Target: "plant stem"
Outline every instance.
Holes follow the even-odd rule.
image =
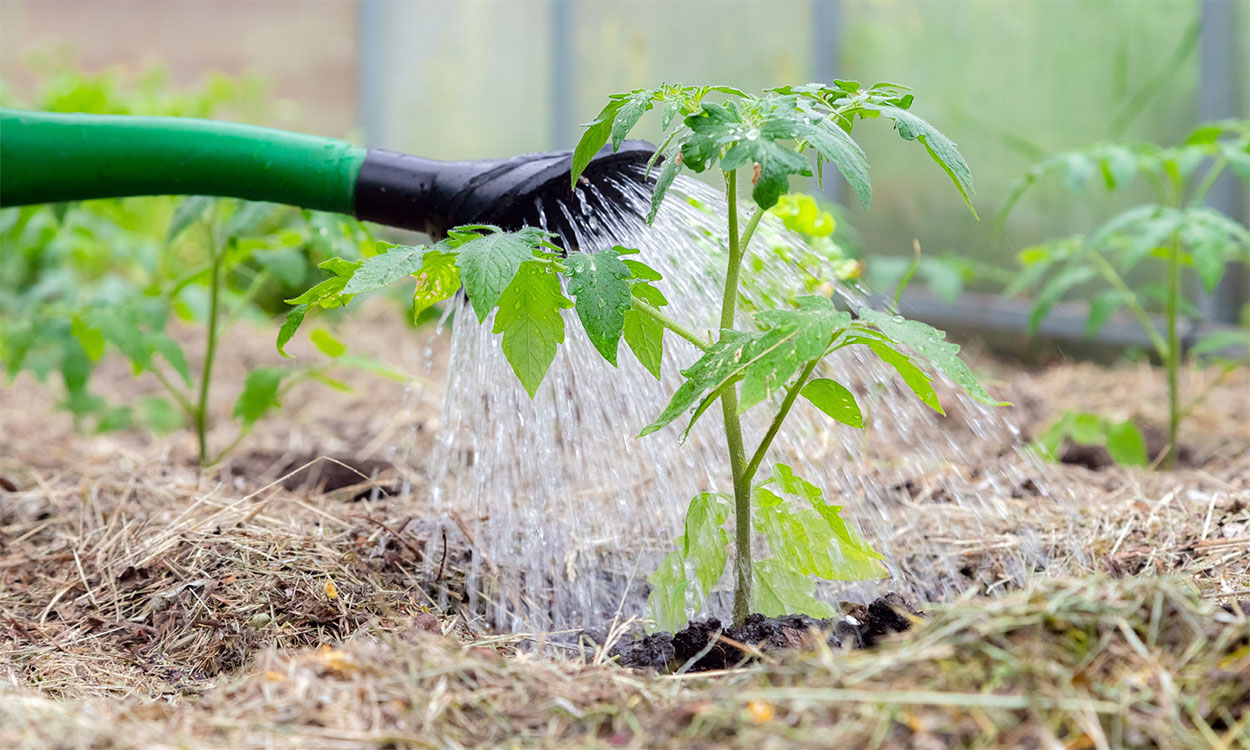
[[[746,459],[738,408],[737,385],[730,385],[721,396],[723,421],[733,480],[735,519],[735,581],[733,619],[736,625],[742,623],[750,612],[750,598],[752,578],[752,531],[750,497],[750,479],[746,473]],[[740,268],[743,256],[738,227],[737,187],[736,170],[726,173],[729,255],[721,314],[721,329],[732,329],[734,325]]]
[[[810,378],[821,359],[817,358],[808,363],[788,390],[779,409],[749,462],[745,472],[748,483],[753,479],[765,456],[767,451],[796,400],[801,390]]]
[[[1225,158],[1221,157],[1209,168],[1202,181],[1195,189],[1189,200],[1190,205],[1199,205],[1204,200],[1206,195],[1214,184],[1225,167],[1227,162]]]
[[[1178,442],[1179,425],[1182,415],[1179,400],[1179,372],[1182,355],[1180,348],[1178,325],[1179,311],[1179,299],[1181,291],[1181,252],[1179,235],[1174,235],[1169,244],[1166,301],[1167,335],[1168,350],[1165,365],[1167,369],[1169,417],[1167,452],[1162,464],[1167,468],[1174,468],[1178,452]]]
[[[207,420],[210,385],[216,350],[222,268],[225,253],[216,247],[215,239],[210,231],[210,250],[213,254],[210,269],[210,305],[205,355],[201,371],[199,396],[195,411],[195,421],[199,451],[199,463],[202,468],[208,466],[207,437]]]
[[[631,303],[635,309],[647,315],[692,344],[703,352],[710,348],[710,344],[691,330],[671,319],[654,306],[634,296]]]
[[[1147,336],[1151,341],[1161,361],[1166,361],[1168,354],[1168,344],[1156,328],[1134,292],[1127,285],[1106,259],[1096,252],[1092,252],[1089,257],[1093,260],[1098,269],[1111,286],[1124,295],[1126,305],[1142,327]]]
[[[196,415],[196,410],[184,393],[157,368],[153,367],[151,371],[158,381],[175,401],[182,410],[187,418],[194,422]]]

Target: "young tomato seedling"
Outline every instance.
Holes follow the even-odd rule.
[[[1250,121],[1229,120],[1201,125],[1179,146],[1166,148],[1151,144],[1102,144],[1055,156],[1032,168],[1013,188],[999,218],[1006,216],[1025,192],[1045,177],[1059,176],[1067,189],[1080,192],[1099,180],[1109,190],[1124,189],[1140,175],[1154,191],[1156,201],[1126,209],[1089,234],[1055,240],[1025,250],[1019,255],[1023,270],[1005,292],[1009,295],[1038,286],[1029,325],[1034,332],[1056,303],[1076,287],[1099,280],[1107,287],[1090,301],[1086,333],[1094,336],[1119,308],[1126,308],[1141,326],[1167,373],[1168,403],[1167,448],[1159,458],[1166,467],[1175,465],[1180,423],[1210,391],[1210,387],[1189,402],[1182,403],[1179,373],[1185,357],[1180,332],[1181,315],[1202,316],[1185,292],[1183,278],[1190,269],[1208,293],[1221,282],[1230,264],[1250,264],[1250,231],[1232,219],[1203,204],[1208,191],[1227,167],[1241,179],[1250,183]],[[1147,463],[1142,435],[1131,423],[1099,421],[1086,414],[1084,423],[1105,425],[1101,438],[1123,463]],[[1250,335],[1245,330],[1219,333],[1194,345],[1190,352],[1199,355],[1229,348],[1245,349],[1245,356],[1224,360],[1217,384],[1242,362],[1250,360]],[[1096,437],[1065,415],[1038,444],[1044,452],[1052,452],[1065,436],[1088,443]],[[1161,305],[1165,324],[1162,331],[1150,317],[1147,305]],[[1153,259],[1159,267],[1143,276],[1140,267]]]
[[[646,369],[658,378],[666,331],[692,344],[702,355],[681,373],[685,379],[656,419],[640,431],[647,436],[682,418],[685,434],[711,406],[720,403],[733,492],[699,494],[689,503],[683,536],[651,580],[650,611],[659,626],[677,627],[699,609],[722,576],[729,557],[727,522],[734,519],[734,620],[739,623],[749,612],[830,614],[828,606],[814,597],[812,578],[863,579],[882,575],[881,558],[823,498],[823,492],[782,463],[772,467],[765,481],[755,481],[769,448],[798,398],[805,398],[836,421],[861,429],[864,420],[852,391],[817,372],[823,359],[846,347],[863,347],[894,368],[917,397],[937,412],[942,410],[930,376],[917,361],[942,371],[975,398],[996,405],[939,330],[873,309],[840,310],[828,296],[805,294],[777,309],[755,311],[752,322],[742,326],[736,303],[751,241],[764,214],[788,191],[790,175],[822,175],[827,163],[836,166],[865,205],[871,194],[864,154],[849,134],[859,119],[890,118],[903,139],[920,141],[967,201],[972,191],[970,170],[950,140],[908,110],[913,96],[894,84],[867,87],[843,80],[831,86],[782,87],[755,97],[730,86],[666,86],[613,95],[574,150],[572,183],[609,138],[616,148],[645,113],[659,106],[666,138],[652,162],[659,165],[648,220],[653,220],[679,171],[721,170],[726,188],[727,257],[718,333],[700,331],[667,315],[660,275],[623,246],[564,256],[548,234],[532,227],[510,234],[488,226],[459,227],[432,247],[387,246],[378,257],[329,269],[336,275],[298,299],[279,342],[288,340],[310,308],[346,305],[352,295],[415,275],[414,305],[419,308],[453,296],[462,284],[479,322],[491,321],[511,367],[532,397],[565,337],[563,309],[572,308],[591,342],[606,360],[616,366],[621,339]],[[741,424],[741,413],[768,402],[775,413],[763,437],[748,452]],[[752,560],[753,513],[774,556]],[[739,188],[748,180],[754,209],[744,223],[739,220]]]

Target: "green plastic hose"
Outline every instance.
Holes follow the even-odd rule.
[[[181,118],[66,114],[0,109],[0,206],[144,195],[208,195],[284,203],[304,208],[352,214],[356,181],[367,151],[340,140],[225,122]]]

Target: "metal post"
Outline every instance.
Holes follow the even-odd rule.
[[[386,18],[385,0],[362,0],[358,6],[357,49],[357,116],[367,147],[380,147],[386,144],[385,80],[386,62],[385,58]]]
[[[842,0],[811,0],[811,73],[814,81],[829,84],[836,78],[845,76],[841,69]],[[840,203],[843,192],[843,180],[834,167],[830,164],[826,170],[823,193],[827,199],[835,203]]]
[[[1233,0],[1201,0],[1200,77],[1198,100],[1198,115],[1200,122],[1228,118],[1246,118],[1247,101],[1238,101],[1239,76],[1244,80],[1245,70],[1238,64],[1237,31],[1248,19],[1238,19],[1238,3]],[[1250,287],[1245,268],[1229,265],[1222,281],[1211,294],[1203,296],[1200,302],[1201,311],[1212,320],[1231,322],[1236,320],[1241,308],[1250,298]],[[1250,204],[1244,184],[1226,172],[1214,184],[1207,195],[1206,204],[1245,225],[1250,221]]]
[[[573,16],[574,10],[572,0],[550,0],[550,38],[551,62],[549,79],[550,85],[550,148],[554,150],[567,149],[574,147],[573,97],[575,53],[573,27]]]

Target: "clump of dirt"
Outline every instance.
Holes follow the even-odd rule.
[[[675,633],[662,632],[620,643],[611,650],[622,666],[668,672],[699,672],[732,668],[756,660],[762,655],[794,650],[809,650],[823,641],[833,648],[869,648],[885,635],[906,631],[922,615],[897,593],[890,593],[866,605],[848,605],[851,611],[839,618],[817,619],[802,614],[767,617],[761,614],[750,614],[741,624],[725,628],[718,618],[690,622],[686,628]]]

